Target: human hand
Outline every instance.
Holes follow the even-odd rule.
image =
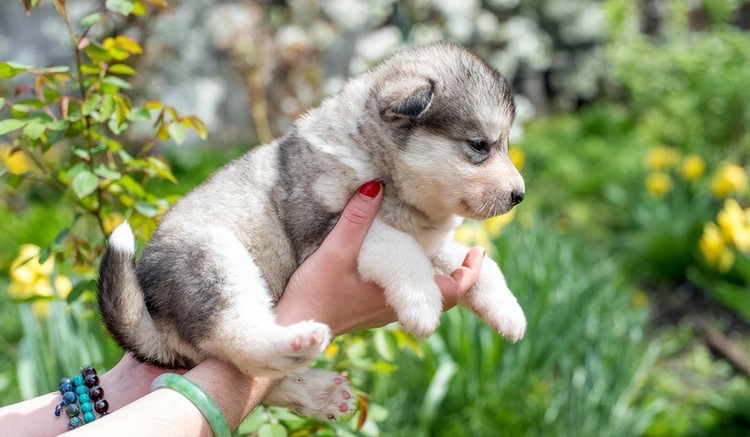
[[[336,225],[318,249],[295,271],[275,309],[278,323],[288,324],[311,319],[328,324],[335,335],[356,330],[382,326],[397,320],[394,311],[386,303],[383,288],[371,282],[365,282],[360,279],[357,268],[357,260],[361,245],[382,203],[382,185],[375,180],[363,185],[348,203]],[[477,280],[485,251],[481,248],[476,247],[469,250],[462,265],[448,275],[436,275],[435,280],[443,295],[443,311],[452,308]]]

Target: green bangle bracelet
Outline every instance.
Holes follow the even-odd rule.
[[[150,391],[154,391],[162,387],[166,387],[176,391],[181,394],[193,403],[200,411],[208,423],[215,437],[231,437],[231,431],[228,423],[224,415],[212,398],[195,383],[182,375],[171,373],[164,373],[155,378],[150,387]]]

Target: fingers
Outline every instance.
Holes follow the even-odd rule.
[[[444,275],[439,275],[434,278],[443,294],[443,311],[448,310],[457,304],[461,298],[465,295],[478,279],[482,262],[486,254],[485,249],[478,247],[473,247],[467,254],[463,262],[462,266],[453,271],[450,276]]]
[[[382,184],[378,181],[371,181],[362,185],[359,190],[351,199],[343,211],[336,225],[324,241],[323,246],[331,245],[336,248],[338,252],[355,259],[366,234],[376,216],[382,202]]]

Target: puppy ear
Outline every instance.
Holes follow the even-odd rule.
[[[378,103],[380,116],[384,121],[391,122],[411,118],[419,118],[428,110],[432,102],[434,91],[434,82],[424,77],[418,76],[403,77],[393,78],[381,87],[378,97]]]

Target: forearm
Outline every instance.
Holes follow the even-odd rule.
[[[14,404],[0,409],[0,434],[22,437],[27,436],[41,437],[57,435],[66,431],[68,421],[64,411],[59,418],[54,415],[55,408],[61,401],[61,395],[58,391]],[[100,385],[105,391],[105,398],[110,406],[110,411],[114,411],[138,399],[147,393],[150,382],[157,376],[166,370],[140,363],[130,356],[126,356],[112,369],[100,376]]]
[[[72,436],[100,435],[147,436],[179,435],[184,436],[213,436],[212,431],[198,409],[183,395],[171,389],[163,388],[153,392],[115,412],[66,434]],[[198,385],[213,399],[224,414],[231,428],[236,428],[243,419],[258,405],[273,384],[272,380],[265,378],[251,378],[232,366],[217,360],[209,359],[184,375]]]

